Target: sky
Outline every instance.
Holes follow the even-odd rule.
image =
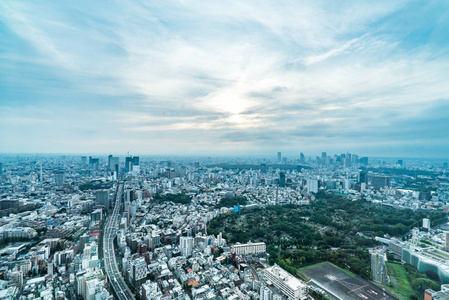
[[[274,155],[278,150],[291,155],[350,152],[370,156],[421,157],[449,157],[449,3],[445,1],[212,1],[28,1],[2,0],[0,6],[0,153],[79,153],[179,155]]]

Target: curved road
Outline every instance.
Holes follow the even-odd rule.
[[[118,268],[115,256],[114,246],[113,242],[119,227],[121,203],[120,199],[122,198],[123,188],[123,184],[119,184],[117,190],[115,197],[115,203],[113,212],[107,221],[104,230],[103,246],[104,262],[105,269],[110,285],[115,292],[116,297],[120,300],[125,300],[130,299],[135,300],[135,297],[125,282]]]

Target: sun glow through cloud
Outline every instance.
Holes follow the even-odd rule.
[[[135,2],[113,1],[109,3],[85,1],[74,3],[43,3],[27,1],[1,1],[0,7],[0,70],[0,137],[7,142],[0,145],[0,152],[125,152],[129,143],[137,143],[135,151],[145,153],[178,153],[177,148],[188,154],[272,153],[279,147],[292,153],[312,151],[361,151],[366,154],[393,155],[405,152],[409,155],[447,156],[449,124],[449,86],[446,81],[449,70],[449,44],[447,36],[449,6],[444,1],[375,1],[362,1],[331,4],[319,1],[244,1],[209,1],[200,3],[191,1]],[[94,150],[86,149],[89,142],[96,145]]]

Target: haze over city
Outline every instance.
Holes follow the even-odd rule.
[[[272,154],[278,151],[297,155],[301,152],[318,155],[323,151],[334,153],[356,152],[366,155],[408,157],[448,157],[449,110],[447,77],[449,64],[447,31],[449,27],[448,6],[445,1],[363,1],[336,3],[317,1],[243,1],[210,1],[104,2],[78,1],[73,3],[61,2],[1,1],[0,6],[0,109],[0,153],[114,153],[123,155],[129,151],[140,154],[219,155]]]

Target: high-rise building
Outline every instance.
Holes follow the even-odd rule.
[[[85,156],[81,156],[81,163],[82,165],[86,165],[87,163],[87,157]]]
[[[3,173],[3,163],[0,163],[0,179],[2,177]]]
[[[430,221],[431,220],[427,218],[423,218],[423,223],[422,227],[428,231],[430,231],[431,226]]]
[[[390,177],[388,176],[375,175],[371,176],[371,184],[373,188],[379,190],[382,188],[386,187],[390,187]]]
[[[280,163],[282,159],[282,157],[281,152],[278,152],[277,155],[277,159],[278,163]]]
[[[322,152],[321,160],[322,164],[326,164],[327,162],[327,154],[326,152]]]
[[[284,172],[280,172],[279,185],[281,187],[285,187],[286,183],[286,176]]]
[[[290,300],[307,300],[307,284],[293,276],[276,264],[275,265],[264,270],[264,279],[268,282],[272,284],[283,294]]]
[[[95,192],[96,202],[99,204],[105,206],[106,210],[109,210],[110,206],[109,195],[109,191],[107,190],[98,190]]]
[[[180,237],[180,245],[181,255],[187,258],[191,256],[192,254],[193,249],[194,245],[194,238],[192,237]]]
[[[140,286],[146,278],[147,274],[147,264],[144,258],[142,257],[131,261],[131,268],[130,272],[131,272],[130,276],[132,280],[134,286]]]
[[[267,165],[265,164],[261,164],[261,173],[265,174],[267,171]]]
[[[119,157],[115,157],[111,155],[109,155],[108,158],[108,170],[112,172],[117,171],[118,171],[119,159]]]
[[[133,156],[129,156],[125,158],[125,168],[127,172],[129,172],[133,171],[134,167],[135,166],[139,166],[139,157],[137,156],[131,157]]]
[[[358,183],[363,183],[368,184],[368,170],[364,170],[360,172],[359,171],[358,178]]]
[[[318,180],[316,179],[307,179],[307,183],[308,191],[310,192],[317,193],[318,191]]]
[[[55,183],[58,185],[60,185],[64,183],[64,171],[60,170],[55,172]]]
[[[300,163],[305,163],[305,155],[302,153],[300,153]]]
[[[403,164],[403,160],[398,160],[397,163],[398,165],[402,166]]]

